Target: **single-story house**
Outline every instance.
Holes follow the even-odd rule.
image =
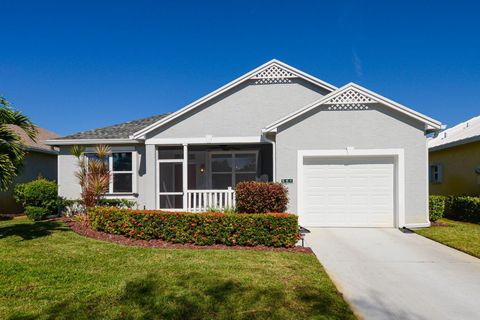
[[[0,192],[0,214],[15,214],[24,212],[22,206],[15,201],[13,197],[13,190],[16,184],[28,182],[33,180],[40,176],[50,180],[57,180],[57,157],[58,151],[53,147],[41,141],[55,139],[60,135],[43,128],[37,127],[37,137],[36,141],[31,140],[25,132],[18,127],[13,125],[8,125],[9,129],[13,130],[21,138],[22,142],[26,147],[27,153],[24,162],[24,166],[20,174],[14,180],[11,187],[6,191]]]
[[[81,144],[88,147],[87,152],[91,152],[95,144],[107,144],[112,146],[113,154],[110,159],[110,168],[113,173],[108,196],[134,199],[140,208],[198,211],[211,207],[232,206],[232,189],[241,180],[277,181],[285,183],[289,190],[289,211],[299,215],[300,224],[307,226],[399,227],[428,226],[428,179],[427,134],[439,130],[441,123],[354,83],[347,84],[339,88],[277,60],[273,59],[175,112],[74,134],[47,142],[60,148],[59,161],[59,195],[72,199],[79,198],[80,190],[75,177],[76,160],[69,150],[69,146]]]
[[[440,133],[429,141],[430,189],[430,194],[462,196],[463,195],[480,196],[480,116],[477,116]]]

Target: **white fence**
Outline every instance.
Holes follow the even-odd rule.
[[[187,212],[200,212],[208,210],[217,210],[222,211],[226,209],[235,209],[235,191],[230,187],[226,190],[187,190]]]

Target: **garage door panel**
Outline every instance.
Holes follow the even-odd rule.
[[[301,222],[307,226],[327,226],[392,227],[394,223],[394,164],[392,158],[338,158],[306,157],[303,162],[303,211],[301,215]]]

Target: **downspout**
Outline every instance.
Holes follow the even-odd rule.
[[[267,142],[272,144],[272,181],[275,182],[276,180],[276,143],[275,141],[268,138],[267,138],[265,133],[262,134],[264,140]]]

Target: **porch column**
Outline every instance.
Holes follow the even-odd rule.
[[[157,163],[156,146],[149,144],[145,146],[145,156],[144,154],[145,162],[145,173],[143,179],[145,180],[139,184],[139,198],[144,197],[143,203],[139,203],[147,209],[156,209],[158,200],[158,189],[157,185],[158,181]]]
[[[182,174],[183,180],[182,185],[183,183],[183,208],[186,212],[187,208],[187,200],[188,180],[188,144],[184,143],[186,144],[183,144],[183,167],[182,165],[183,170]]]

